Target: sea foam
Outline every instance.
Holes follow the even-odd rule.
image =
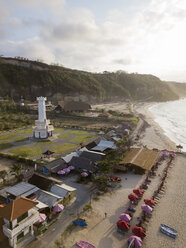
[[[183,151],[186,151],[186,99],[182,99],[177,101],[166,102],[155,104],[149,108],[149,110],[153,115],[156,122],[161,126],[164,131],[165,135],[169,137],[172,141],[176,143],[176,145],[181,144],[183,147]]]

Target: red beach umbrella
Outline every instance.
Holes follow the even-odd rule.
[[[152,207],[153,206],[155,205],[155,201],[151,199],[144,199],[145,204],[146,204]]]
[[[128,195],[128,199],[131,201],[135,201],[139,199],[139,198],[136,194],[132,194],[132,193]]]
[[[143,194],[143,190],[139,189],[133,189],[133,192],[137,195],[142,196]]]
[[[132,228],[132,232],[137,236],[141,238],[143,238],[147,235],[146,234],[142,227],[135,226]]]
[[[121,220],[120,219],[117,223],[117,227],[122,230],[124,231],[129,230],[130,226],[130,224],[125,221]]]

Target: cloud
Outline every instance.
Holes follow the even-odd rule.
[[[130,71],[128,72],[137,71],[143,73],[151,73],[168,78],[168,74],[176,76],[170,72],[176,68],[186,68],[185,58],[186,54],[185,50],[186,36],[184,32],[186,23],[186,4],[185,0],[151,0],[144,6],[139,7],[133,14],[126,17],[118,7],[110,9],[102,22],[97,22],[97,16],[93,14],[90,9],[80,8],[65,8],[68,1],[62,0],[17,0],[16,3],[21,13],[26,9],[29,15],[16,16],[14,11],[6,8],[4,13],[0,7],[0,35],[6,31],[6,40],[1,39],[1,53],[11,56],[22,56],[36,59],[39,58],[49,62],[57,62],[61,63],[65,66],[92,71],[116,70],[120,69]],[[2,0],[7,8],[7,3],[11,3],[15,6],[15,0]],[[40,10],[46,11],[46,15],[40,16]],[[11,34],[17,34],[16,39]],[[185,71],[182,75],[186,76]]]
[[[60,7],[63,7],[66,1],[67,0],[16,0],[16,4],[17,4],[23,7],[23,6],[26,7],[30,7],[45,6],[50,8],[54,8],[56,9]],[[8,0],[13,3],[15,1],[13,0]]]
[[[132,60],[133,59],[129,58],[122,59],[124,58],[120,59],[114,59],[113,61],[114,65],[115,63],[121,65],[127,65],[132,64]]]
[[[42,43],[38,37],[36,37],[22,41],[17,42],[13,41],[9,41],[3,42],[0,43],[0,53],[3,54],[5,53],[7,57],[8,56],[12,56],[14,53],[14,56],[20,56],[25,58],[29,58],[35,60],[39,59],[42,60],[46,61],[49,63],[53,62],[55,61],[55,57],[52,52],[47,46]]]
[[[0,35],[1,39],[5,37],[6,35],[6,30],[5,26],[6,22],[10,15],[10,13],[7,7],[2,3],[0,6]]]

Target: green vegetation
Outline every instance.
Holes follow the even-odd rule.
[[[57,138],[65,139],[70,138],[70,135],[66,134],[62,134],[57,136],[59,137]]]
[[[61,144],[56,146],[52,146],[50,147],[51,151],[52,151],[58,154],[63,154],[68,152],[78,147],[77,146],[76,144],[68,143],[63,143],[65,144]]]
[[[61,128],[54,128],[54,131],[57,132],[65,131],[65,129]]]
[[[22,130],[16,132],[16,134],[25,134],[33,132],[32,131],[31,127],[30,129],[26,129]]]
[[[42,154],[42,149],[38,147],[29,147],[21,146],[19,147],[14,148],[10,150],[9,151],[9,152],[22,157],[34,157]]]
[[[8,143],[0,143],[0,150],[7,149],[13,146],[12,144]]]
[[[22,171],[23,169],[21,164],[17,163],[13,164],[13,166],[11,168],[10,173],[11,173],[16,177],[17,181],[21,180]]]
[[[94,136],[78,136],[76,137],[72,140],[70,141],[77,143],[85,143],[94,139],[96,137]]]
[[[100,176],[96,176],[93,180],[93,181],[97,186],[100,190],[105,190],[107,188],[108,178],[106,175],[98,175]]]
[[[86,203],[83,209],[83,211],[87,211],[91,209],[92,209],[91,203]]]
[[[16,129],[22,127],[29,126],[27,125],[33,124],[33,122],[30,117],[30,116],[27,115],[29,111],[28,109],[24,107],[20,107],[19,105],[15,105],[11,98],[6,98],[8,99],[4,101],[6,102],[0,102],[0,113],[1,117],[0,126],[0,130],[5,130]],[[0,94],[1,92],[1,84],[0,86]],[[0,77],[1,79],[1,74]],[[19,131],[18,132],[19,134]]]
[[[0,179],[4,180],[3,181],[3,183],[4,185],[6,181],[6,177],[8,174],[6,170],[2,170],[1,172],[0,170]]]
[[[2,135],[0,136],[0,140],[9,140],[16,136],[16,134],[5,134],[7,135]]]
[[[80,130],[67,130],[67,131],[69,134],[78,135],[91,134],[89,132]]]
[[[38,90],[41,90],[43,95],[48,95],[48,89],[50,89],[50,95],[54,96],[58,93],[75,95],[74,94],[80,93],[89,97],[93,96],[99,100],[110,100],[114,99],[121,100],[125,99],[157,101],[174,100],[178,99],[178,94],[174,93],[169,84],[152,75],[146,75],[134,73],[129,74],[123,71],[98,73],[93,73],[69,69],[64,67],[56,66],[50,66],[43,63],[32,61],[24,61],[24,63],[29,63],[28,66],[20,66],[5,62],[9,60],[8,58],[0,58],[0,79],[1,83],[0,88],[0,94],[3,96],[10,96],[14,98],[20,99],[20,95],[24,95],[31,100],[38,96]]]
[[[23,142],[28,140],[28,137],[20,137],[18,138],[17,138],[13,141],[16,142]]]

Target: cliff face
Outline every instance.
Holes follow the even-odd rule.
[[[152,75],[130,74],[124,72],[108,73],[110,72],[100,73],[91,73],[83,71],[73,70],[64,67],[56,66],[52,66],[39,62],[8,58],[0,58],[0,96],[10,96],[16,99],[20,99],[21,96],[28,100],[34,100],[39,95],[47,96],[49,100],[57,101],[69,98],[74,98],[93,102],[97,102],[113,100],[124,100],[128,99],[139,100],[160,101],[175,100],[179,98],[178,94],[174,92],[172,87],[167,83]]]

